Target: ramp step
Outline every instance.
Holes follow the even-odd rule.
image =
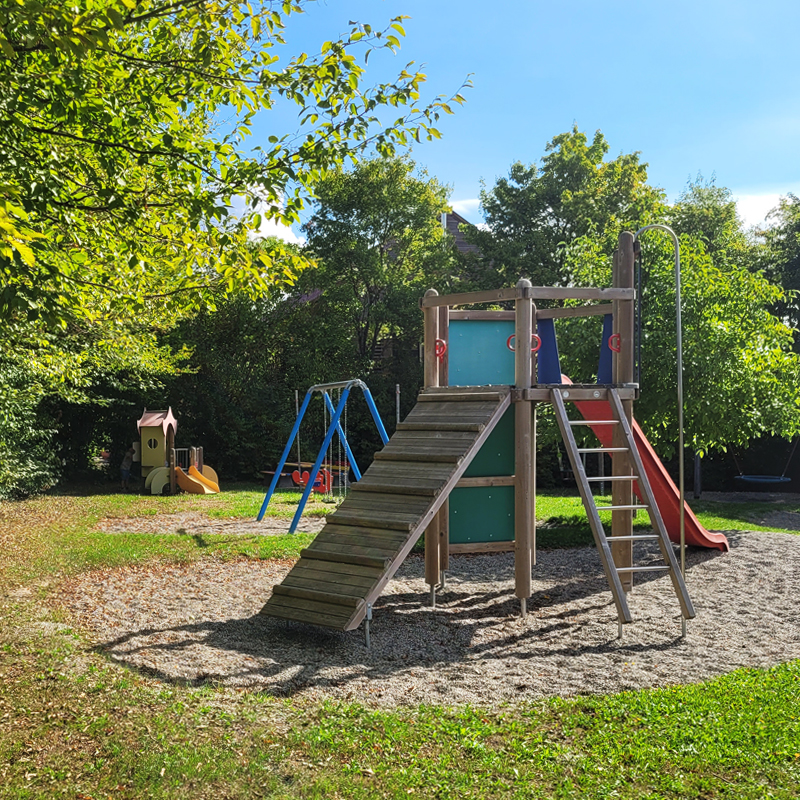
[[[569,420],[569,425],[573,426],[577,426],[612,425],[616,425],[620,423],[616,420],[591,420],[582,419],[578,420]]]
[[[300,558],[292,569],[292,573],[298,571],[311,577],[315,577],[317,573],[321,572],[327,575],[336,575],[338,579],[350,581],[351,578],[369,582],[369,586],[381,573],[382,567],[366,566],[360,564],[350,563],[325,561],[316,559]]]
[[[393,529],[385,528],[379,525],[373,526],[357,526],[345,525],[330,521],[324,526],[323,531],[331,534],[342,535],[349,538],[370,537],[378,537],[387,541],[396,542],[402,542],[407,538],[404,532]]]
[[[316,554],[320,552],[333,553],[349,554],[374,558],[391,559],[395,552],[396,548],[390,545],[376,546],[371,546],[363,544],[357,544],[345,541],[328,542],[315,540],[307,549],[309,554]]]
[[[463,460],[463,455],[456,453],[442,453],[434,448],[426,449],[417,448],[413,449],[407,447],[401,450],[389,450],[387,445],[387,449],[378,452],[374,454],[375,460],[382,461],[416,461],[424,463],[445,463],[457,465]]]
[[[284,596],[273,595],[259,613],[269,616],[332,628],[343,631],[352,617],[354,610],[332,604]]]
[[[302,558],[319,561],[328,561],[343,564],[350,564],[376,568],[380,570],[386,569],[391,562],[391,559],[362,555],[333,552],[328,551],[303,549],[300,554]]]
[[[382,557],[388,553],[392,556],[398,550],[407,537],[404,535],[402,539],[394,539],[387,536],[357,536],[339,533],[332,533],[324,529],[314,541],[327,546],[322,549],[329,549],[327,545],[336,544],[345,545],[351,548],[363,547],[381,551],[377,556]],[[377,554],[369,552],[360,554],[373,556]]]
[[[660,538],[658,534],[635,534],[633,535],[613,535],[608,538],[608,542],[612,544],[616,541],[618,542],[623,541],[657,540]]]
[[[441,488],[440,482],[432,483],[428,485],[398,483],[393,485],[389,484],[367,482],[363,479],[351,487],[351,494],[355,492],[378,493],[384,493],[400,495],[413,495],[431,497],[436,497]]]
[[[368,526],[380,524],[392,530],[409,532],[419,518],[417,515],[411,518],[398,518],[394,515],[389,516],[378,511],[368,512],[362,509],[358,509],[345,513],[337,512],[330,517],[334,523],[349,526]]]
[[[335,593],[321,591],[293,586],[287,586],[286,583],[273,586],[273,595],[279,595],[341,606],[345,606],[349,608],[356,608],[365,602],[362,598]]]
[[[419,431],[415,430],[399,430],[391,439],[391,444],[416,443],[421,441],[447,445],[463,447],[465,443],[468,443],[474,440],[475,436],[474,432],[467,431],[443,430],[439,426],[434,430]]]
[[[361,509],[385,511],[392,513],[412,514],[418,511],[423,514],[430,504],[430,497],[422,495],[409,495],[383,494],[376,492],[352,492],[336,511],[348,511],[356,509]]]
[[[485,426],[480,423],[471,423],[467,424],[460,422],[416,422],[407,420],[398,424],[396,430],[401,431],[457,431],[480,432]]]
[[[288,585],[306,586],[308,588],[319,588],[332,585],[342,587],[342,593],[357,593],[361,597],[375,583],[376,575],[369,578],[335,572],[331,570],[306,569],[299,561],[283,581]]]
[[[647,510],[649,506],[641,504],[632,504],[630,505],[621,505],[601,506],[597,506],[597,511],[607,510],[611,511],[632,510]]]
[[[612,476],[598,477],[586,477],[587,482],[592,483],[611,481],[637,481],[640,479],[635,475],[616,476],[610,475]]]
[[[418,395],[418,402],[432,402],[436,403],[449,402],[455,402],[474,403],[483,402],[495,404],[501,400],[504,395],[499,392],[435,392],[429,393],[423,392]]]

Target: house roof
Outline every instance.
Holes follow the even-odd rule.
[[[149,411],[145,408],[142,416],[137,422],[137,429],[140,433],[142,427],[161,427],[166,437],[171,426],[174,435],[177,430],[177,421],[170,406],[167,410],[157,410]]]
[[[475,245],[468,242],[465,235],[460,228],[461,225],[471,225],[471,223],[456,212],[452,211],[447,211],[444,226],[445,230],[454,238],[456,247],[461,253],[469,253],[481,256],[480,249]]]

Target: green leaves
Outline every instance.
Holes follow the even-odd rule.
[[[223,0],[212,5],[177,0],[78,0],[67,8],[62,3],[21,0],[8,11],[0,41],[0,103],[9,111],[0,132],[0,180],[28,222],[24,232],[8,213],[0,221],[0,267],[17,294],[45,307],[53,319],[80,316],[88,319],[161,305],[160,297],[171,296],[170,313],[205,302],[201,292],[242,287],[261,292],[286,281],[286,270],[253,263],[247,251],[249,220],[230,218],[225,207],[233,196],[254,197],[277,208],[286,223],[293,220],[324,174],[374,145],[391,154],[419,129],[430,138],[439,135],[433,124],[446,104],[440,97],[427,105],[418,103],[424,75],[404,70],[396,81],[364,88],[364,69],[350,50],[398,47],[402,16],[392,20],[385,31],[356,25],[349,36],[324,42],[319,56],[300,55],[280,63],[272,51],[291,15],[303,11],[304,2],[256,5]],[[270,109],[281,95],[303,108],[301,137],[273,136],[254,154],[243,149],[255,113]],[[377,111],[383,105],[404,107],[404,114],[387,127],[378,122]],[[187,266],[205,275],[194,293],[185,280]],[[220,114],[228,119],[224,133],[218,127]]]

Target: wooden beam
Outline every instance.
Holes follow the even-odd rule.
[[[503,552],[507,552],[515,550],[515,544],[513,540],[507,541],[450,544],[449,551],[452,554],[486,553]]]
[[[531,294],[532,299],[564,300],[568,299],[603,300],[607,301],[618,300],[633,300],[635,296],[634,289],[617,287],[609,288],[579,287],[532,287]]]
[[[440,299],[438,293],[435,289],[428,289],[423,300],[424,348],[424,388],[439,386],[439,364],[436,354],[436,341],[439,337],[440,306],[445,306],[449,303],[432,303],[424,306],[425,301],[434,301]],[[439,585],[441,568],[439,517],[435,516],[427,527],[424,534],[425,548],[425,579],[433,592],[433,587]]]
[[[531,577],[533,558],[532,554],[535,549],[535,518],[533,504],[533,453],[535,444],[533,440],[533,415],[531,402],[517,402],[515,406],[515,594],[522,601],[523,617],[527,600],[531,595]],[[534,305],[531,298],[520,296],[515,303],[516,320],[515,329],[515,385],[517,389],[530,389],[532,380],[532,356],[530,345],[533,331]],[[532,285],[525,279],[520,279],[516,287],[520,295]]]
[[[462,477],[455,488],[495,487],[493,486],[514,486],[516,483],[516,478],[513,476],[497,476],[475,477]]]
[[[505,289],[476,292],[460,293],[449,295],[432,295],[427,292],[420,302],[422,308],[445,306],[468,305],[484,303],[492,303],[516,300],[519,291],[515,288],[505,288]]]
[[[607,390],[603,387],[585,387],[577,388],[565,385],[564,390],[569,392],[569,400],[594,400],[607,398]],[[550,402],[550,394],[551,388],[536,387],[518,392],[515,390],[512,398],[514,402],[525,401]],[[638,395],[638,388],[617,388],[618,393],[621,399],[632,400]]]
[[[628,383],[634,380],[634,303],[617,301],[615,305],[613,332],[618,338],[619,352],[613,352],[612,372],[614,383]],[[612,557],[617,568],[630,568],[633,564],[633,542],[629,540],[613,543],[613,536],[630,537],[633,531],[633,513],[628,510],[612,511],[611,542]],[[613,285],[620,288],[633,287],[634,279],[634,236],[627,231],[620,234],[613,264]],[[630,506],[633,500],[632,481],[619,480],[612,482],[612,506]],[[612,477],[633,475],[633,460],[628,452],[616,454],[612,461]],[[621,426],[614,426],[612,447],[627,447],[627,442]],[[627,592],[633,588],[633,573],[621,571],[620,578],[623,589]],[[626,398],[622,403],[624,413],[630,427],[632,427],[632,399]]]
[[[548,319],[597,316],[611,314],[613,313],[613,304],[608,303],[606,304],[574,307],[545,309],[537,309],[536,316],[537,319]]]
[[[508,320],[513,321],[516,313],[512,310],[488,310],[482,309],[480,310],[450,310],[449,318],[452,320],[485,320],[489,321]]]

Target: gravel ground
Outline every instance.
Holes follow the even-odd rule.
[[[513,594],[513,555],[453,556],[446,588],[435,611],[427,607],[422,558],[412,557],[404,564],[376,606],[369,651],[360,631],[343,634],[256,616],[273,587],[291,567],[291,561],[215,563],[123,569],[85,574],[65,585],[60,597],[98,650],[118,662],[168,682],[213,683],[265,691],[279,696],[329,697],[391,707],[421,703],[494,705],[547,696],[610,692],[699,681],[744,666],[767,666],[800,657],[800,535],[728,532],[732,552],[689,549],[687,582],[699,616],[689,624],[689,638],[681,640],[678,605],[668,578],[655,573],[644,574],[629,599],[635,621],[618,641],[616,616],[594,548],[540,551],[528,617],[521,621]]]
[[[111,533],[181,534],[188,535],[228,534],[271,535],[288,533],[292,518],[279,518],[267,516],[260,522],[250,518],[216,518],[197,512],[185,512],[133,517],[119,518],[113,517],[100,520],[95,528],[104,532]],[[320,532],[324,523],[324,517],[302,516],[298,524],[297,532]]]

